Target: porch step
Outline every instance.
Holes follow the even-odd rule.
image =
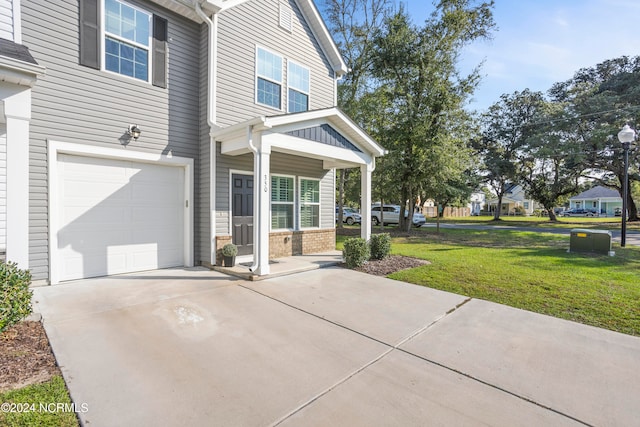
[[[237,265],[233,267],[212,266],[213,270],[226,274],[241,278],[245,280],[256,281],[263,280],[275,277],[279,277],[322,268],[334,266],[342,263],[342,253],[338,251],[325,252],[327,253],[303,255],[281,258],[270,261],[270,273],[262,276],[255,274],[249,270],[249,266],[243,265]]]

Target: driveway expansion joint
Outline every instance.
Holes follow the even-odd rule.
[[[430,359],[404,349],[397,349],[406,354],[417,358],[434,365],[440,367],[467,378],[499,391],[505,393],[541,408],[555,413],[585,426],[592,427],[595,426],[573,416],[536,401],[532,399],[509,390],[479,378],[467,373]]]
[[[253,292],[298,311],[334,325],[389,347],[389,348],[373,359],[346,375],[346,376],[309,399],[271,424],[269,426],[274,427],[279,425],[314,402],[366,369],[379,361],[395,350],[404,351],[398,348],[422,333],[473,299],[467,298],[437,318],[409,334],[394,345],[368,335],[347,326],[328,319],[276,298],[244,285],[240,283],[238,286]]]
[[[401,348],[399,347],[421,334],[470,302],[473,298],[468,297],[435,319],[424,326],[411,333],[394,345],[363,333],[347,326],[313,313],[239,283],[238,286],[308,315],[329,323],[389,347],[388,349],[370,361],[364,364],[347,375],[286,414],[282,417],[270,424],[270,427],[276,427],[341,385],[382,359],[395,350],[399,351],[472,380],[486,386],[507,394],[576,422],[585,426],[593,427],[593,425],[561,411],[509,390],[476,377],[472,375]]]

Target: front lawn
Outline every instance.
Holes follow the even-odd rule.
[[[407,237],[394,237],[391,253],[428,260],[431,264],[394,273],[388,276],[394,279],[469,296],[633,335],[640,336],[640,247],[614,247],[616,256],[567,253],[569,237],[554,234],[505,230],[472,230],[444,229],[439,233],[431,230],[420,230]]]
[[[83,410],[88,409],[81,406],[74,407],[71,403],[64,381],[58,374],[48,381],[40,384],[31,385],[23,388],[6,392],[0,394],[0,402],[3,406],[0,412],[0,425],[10,427],[29,427],[33,426],[46,427],[78,427],[78,421],[74,410]]]

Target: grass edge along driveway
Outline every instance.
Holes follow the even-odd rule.
[[[640,337],[640,248],[615,246],[616,257],[567,252],[569,245],[569,236],[545,233],[505,230],[464,230],[442,229],[439,234],[432,230],[423,230],[408,237],[395,237],[392,241],[392,253],[429,260],[431,264],[390,274],[390,278],[485,300]]]

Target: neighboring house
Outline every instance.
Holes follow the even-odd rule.
[[[512,215],[516,212],[516,207],[521,207],[524,209],[525,215],[532,215],[534,211],[538,206],[533,199],[528,198],[522,186],[514,183],[507,185],[507,189],[502,199],[502,204],[499,208],[502,215]],[[485,201],[489,212],[494,212],[498,207],[498,199],[496,198]]]
[[[596,186],[569,199],[570,204],[570,208],[585,209],[595,210],[600,215],[614,216],[614,212],[616,208],[622,208],[622,199],[620,196],[618,191],[608,188],[600,186]]]
[[[484,192],[480,191],[474,191],[470,196],[470,201],[467,206],[472,216],[477,216],[481,214],[482,209],[486,202],[486,196]]]
[[[35,280],[54,284],[60,281],[168,267],[217,264],[221,247],[231,240],[239,246],[240,261],[252,261],[254,274],[269,274],[269,258],[335,249],[334,188],[335,169],[357,167],[362,171],[362,236],[368,238],[370,230],[371,176],[375,158],[385,151],[336,107],[337,81],[348,70],[312,0],[208,0],[193,3],[179,0],[13,0],[0,2],[19,11],[12,30],[20,36],[9,41],[24,54],[17,60],[0,62],[0,72],[17,77],[2,79],[6,136],[6,186],[6,238],[7,258],[32,271]],[[21,108],[13,108],[9,88],[21,94]],[[8,170],[15,157],[15,170]]]

